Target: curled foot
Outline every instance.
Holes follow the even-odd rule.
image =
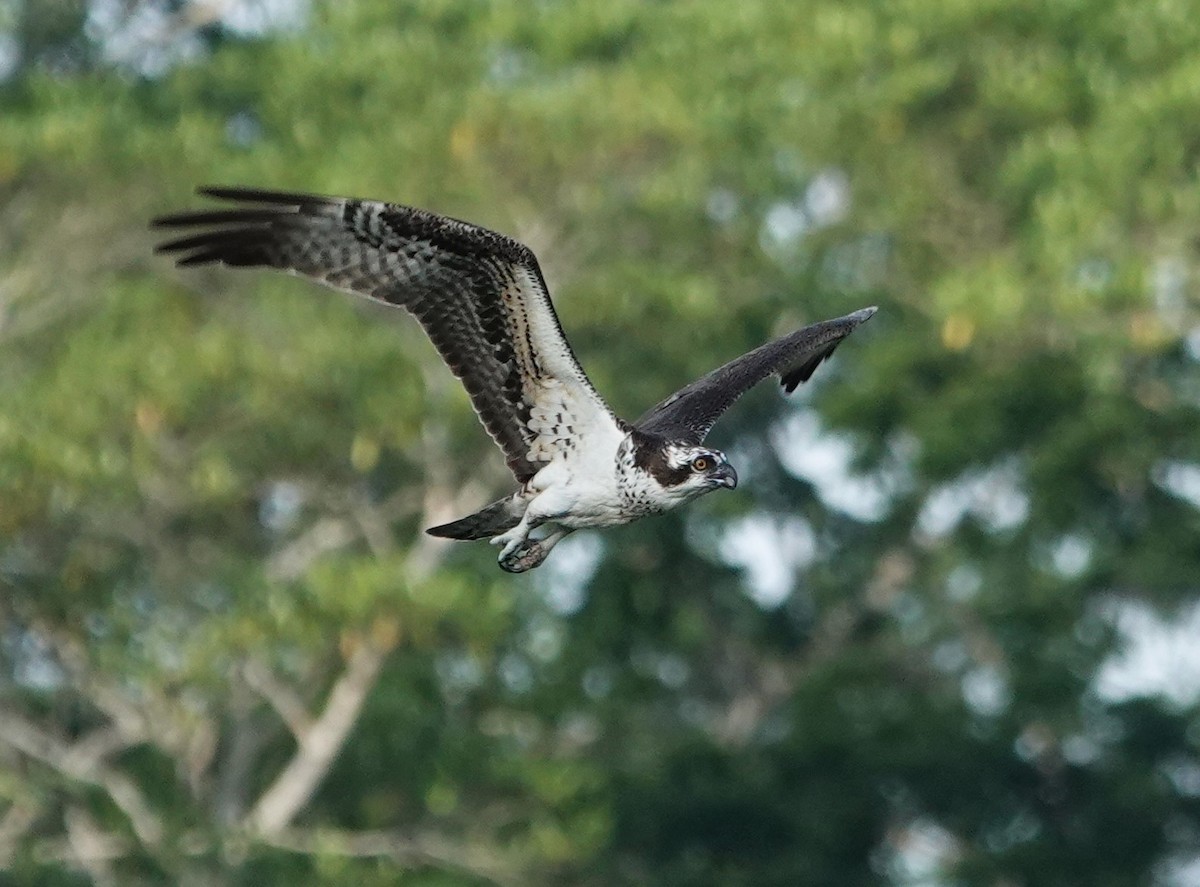
[[[552,545],[544,545],[541,540],[530,540],[511,553],[502,552],[498,560],[499,566],[504,570],[511,573],[522,573],[537,567],[543,562],[550,552]]]

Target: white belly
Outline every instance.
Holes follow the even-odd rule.
[[[530,481],[528,489],[537,496],[529,506],[535,511],[535,520],[552,521],[570,529],[597,528],[625,524],[649,512],[630,509],[627,497],[622,497],[619,486],[617,454],[620,437],[601,447],[594,446],[585,451],[572,451],[548,464]]]
[[[568,462],[555,462],[541,470],[530,483],[531,490],[538,492],[532,505],[539,520],[553,521],[571,529],[607,527],[627,523],[640,515],[627,513],[618,492],[616,472],[611,462],[605,472],[581,472]]]
[[[528,483],[527,492],[533,496],[529,506],[531,523],[554,522],[570,529],[597,528],[626,524],[645,516],[662,513],[686,500],[689,496],[671,496],[647,473],[635,468],[628,439],[624,435],[612,434],[605,439],[592,438],[589,447],[563,451]]]

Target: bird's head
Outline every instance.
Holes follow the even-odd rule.
[[[647,480],[653,482],[653,497],[660,500],[660,508],[670,508],[717,489],[734,489],[737,484],[737,474],[724,454],[718,450],[684,441],[639,436],[635,439],[630,439],[632,462]]]
[[[736,489],[738,475],[722,451],[686,443],[672,442],[665,445],[663,453],[675,484],[669,484],[702,493],[721,488]]]
[[[669,510],[716,489],[735,489],[737,484],[737,474],[723,452],[688,441],[647,434],[634,429],[625,439],[618,452],[618,471],[622,478],[623,494],[633,502],[654,513]]]

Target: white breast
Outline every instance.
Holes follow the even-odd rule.
[[[537,495],[538,510],[553,515],[550,519],[572,529],[611,526],[626,523],[638,516],[626,514],[618,483],[618,453],[625,435],[614,422],[596,423],[581,433],[578,427],[567,433],[568,414],[561,421],[557,412],[534,420],[539,423],[538,440],[546,445],[545,454],[553,453],[551,461],[529,482],[528,490]]]

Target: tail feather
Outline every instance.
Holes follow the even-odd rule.
[[[455,521],[427,529],[426,533],[433,536],[462,540],[475,540],[493,537],[510,529],[520,522],[527,504],[513,495],[495,502],[475,513]]]

